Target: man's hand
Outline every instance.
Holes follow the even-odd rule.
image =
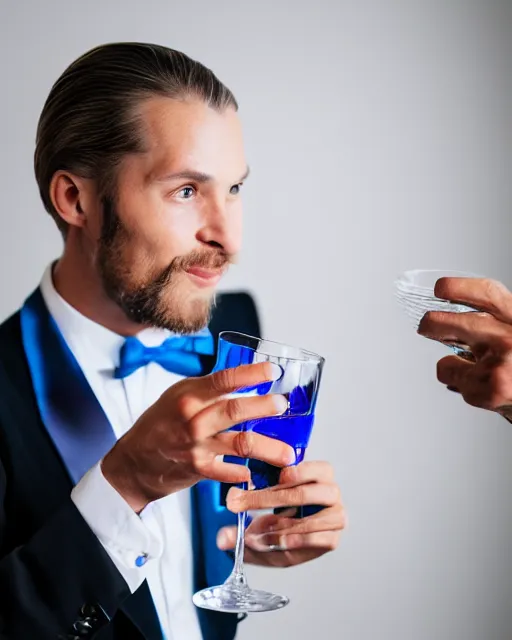
[[[338,545],[341,531],[345,525],[345,513],[341,502],[340,491],[335,481],[332,467],[327,462],[305,462],[295,466],[290,466],[281,471],[279,482],[276,486],[261,490],[243,491],[233,487],[227,495],[227,507],[232,511],[237,513],[242,511],[286,507],[287,511],[279,515],[264,515],[254,519],[246,531],[245,562],[266,566],[284,567],[297,565],[313,559],[335,549]],[[217,541],[219,548],[226,550],[233,549],[236,542],[236,527],[226,527],[219,531]],[[297,507],[306,505],[322,505],[324,509],[313,515],[300,519],[291,517]]]
[[[279,395],[225,398],[230,394],[240,389],[279,378],[282,372],[279,367],[267,362],[219,371],[203,378],[189,378],[174,385],[153,405],[145,412],[126,435],[121,438],[103,460],[102,472],[109,482],[136,512],[140,512],[149,502],[186,488],[205,478],[233,484],[250,481],[250,471],[244,466],[222,462],[221,456],[226,455],[257,459],[282,468],[295,460],[295,451],[284,442],[251,432],[225,431],[235,425],[250,420],[281,414],[288,408],[286,399]]]
[[[454,355],[446,357],[439,361],[437,369],[437,378],[451,390],[460,393],[466,402],[470,405],[497,412],[512,422],[512,294],[500,283],[492,280],[467,278],[442,278],[435,285],[435,295],[442,299],[463,303],[475,308],[478,312],[457,313],[434,312],[427,313],[421,322],[418,330],[419,334],[441,342],[458,343],[469,347],[474,357],[474,363]]]

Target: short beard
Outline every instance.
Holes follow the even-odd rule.
[[[133,266],[126,257],[126,249],[133,241],[118,215],[113,198],[105,196],[102,200],[103,208],[103,219],[98,251],[98,266],[103,285],[108,297],[120,307],[128,319],[140,325],[163,328],[179,334],[188,334],[196,332],[208,325],[214,301],[201,298],[180,300],[180,295],[176,291],[176,276],[193,266],[215,269],[223,267],[230,262],[229,256],[219,248],[192,252],[184,256],[174,258],[168,266],[156,274],[148,273],[145,282],[135,282],[132,273]],[[172,300],[174,291],[176,300]]]

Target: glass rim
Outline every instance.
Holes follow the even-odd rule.
[[[415,284],[416,287],[426,288],[425,285],[418,285],[413,281],[417,276],[422,275],[432,276],[434,274],[438,274],[439,278],[444,277],[478,278],[484,277],[473,272],[451,269],[421,269],[418,268],[414,269],[408,269],[400,273],[395,279],[395,283],[411,284]]]
[[[325,361],[324,357],[316,353],[287,343],[270,340],[254,336],[233,330],[226,330],[219,333],[218,338],[225,340],[228,342],[227,337],[231,335],[241,338],[277,346],[286,348],[297,351],[303,354],[306,357],[275,356],[275,353],[267,353],[264,351],[257,351],[257,349],[250,346],[237,343],[241,346],[245,346],[253,351],[269,357],[281,357],[286,360],[305,363],[309,362],[323,365]]]

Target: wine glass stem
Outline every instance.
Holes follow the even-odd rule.
[[[235,552],[235,559],[233,571],[228,579],[228,582],[238,585],[246,585],[247,583],[244,568],[244,558],[245,536],[245,529],[247,513],[243,512],[238,514],[238,521],[237,538]]]

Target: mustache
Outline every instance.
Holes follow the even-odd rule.
[[[214,250],[202,251],[196,250],[184,256],[178,257],[173,260],[171,265],[172,271],[185,271],[193,267],[197,267],[214,270],[222,268],[234,263],[236,258],[234,255],[230,255],[223,251],[219,250]]]
[[[227,253],[221,250],[214,250],[197,250],[193,251],[188,254],[174,258],[170,264],[146,287],[146,291],[148,298],[158,295],[162,288],[170,284],[174,274],[185,271],[193,267],[197,267],[214,270],[224,268],[235,262],[236,256]]]

